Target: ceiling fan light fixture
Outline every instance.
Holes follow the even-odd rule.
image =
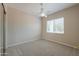
[[[40,16],[43,17],[47,17],[47,16],[44,12],[43,3],[39,4],[41,5],[41,12]]]

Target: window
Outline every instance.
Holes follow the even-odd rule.
[[[62,17],[60,18],[59,18],[47,21],[47,32],[54,33],[64,33],[64,18]]]

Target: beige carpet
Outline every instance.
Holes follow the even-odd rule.
[[[79,50],[72,48],[62,45],[52,42],[51,42],[44,40],[38,40],[28,43],[26,43],[13,47],[8,48],[7,51],[8,54],[6,55],[11,56],[74,56],[79,55]]]

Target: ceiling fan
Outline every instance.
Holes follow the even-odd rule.
[[[47,17],[47,16],[44,12],[44,10],[43,3],[40,3],[41,8],[40,17]]]

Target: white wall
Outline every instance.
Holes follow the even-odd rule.
[[[42,31],[43,33],[42,34],[42,38],[47,40],[56,42],[70,46],[77,48],[79,48],[79,5],[75,6],[74,6],[70,8],[66,9],[63,10],[50,15],[46,18],[43,18],[42,21],[42,27],[43,25],[42,29],[43,27]],[[49,20],[57,18],[59,18],[60,17],[64,17],[64,34],[48,33],[46,31],[46,21]]]
[[[40,19],[39,19],[34,16],[26,14],[26,13],[14,8],[10,7],[7,6],[7,45],[10,46],[11,46],[25,42],[27,42],[40,39],[41,29],[41,24]]]

